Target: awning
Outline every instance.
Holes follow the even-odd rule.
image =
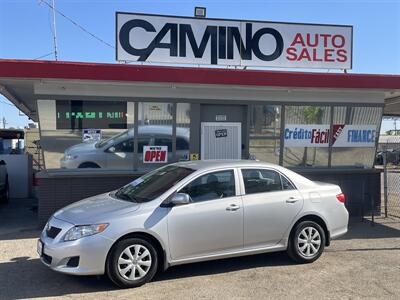
[[[50,61],[11,60],[2,59],[0,63],[0,92],[31,119],[37,121],[36,103],[37,97],[34,87],[47,80],[68,81],[78,81],[109,82],[113,84],[134,82],[141,83],[158,83],[184,85],[192,84],[259,87],[268,87],[302,89],[324,89],[367,90],[384,92],[385,101],[385,115],[400,115],[400,75],[394,75],[334,73],[301,72],[287,71],[255,70],[243,70],[224,68],[203,68],[117,64],[70,62]]]

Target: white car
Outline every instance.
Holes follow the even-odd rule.
[[[61,168],[102,168],[129,169],[133,169],[134,133],[134,129],[129,129],[108,139],[97,142],[86,142],[75,145],[65,150],[64,155],[60,161]],[[143,146],[153,145],[158,146],[168,146],[168,161],[174,161],[172,154],[172,137],[171,126],[145,125],[138,128],[139,133],[138,142],[138,155],[139,165],[143,158]],[[178,161],[184,161],[189,159],[189,129],[176,127],[176,150]]]
[[[280,166],[253,161],[199,161],[175,163],[155,170],[137,179],[116,191],[92,197],[73,204],[58,211],[50,218],[38,242],[38,251],[43,263],[55,271],[78,275],[96,275],[105,274],[120,287],[136,287],[150,281],[158,270],[180,264],[261,253],[287,250],[291,258],[300,263],[310,263],[318,259],[331,240],[347,233],[348,213],[344,204],[345,198],[339,186],[311,181],[302,176]]]

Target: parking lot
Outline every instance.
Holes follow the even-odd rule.
[[[153,282],[137,289],[123,290],[116,289],[105,277],[74,277],[56,273],[51,271],[41,264],[36,253],[36,241],[40,231],[35,226],[35,212],[31,209],[32,203],[28,200],[12,200],[9,206],[0,206],[0,295],[0,299],[21,299],[50,297],[97,299],[115,298],[128,299],[166,299],[170,298],[187,299],[208,299],[251,298],[256,299],[275,298],[318,299],[325,298],[342,299],[377,298],[396,299],[400,298],[400,219],[392,218],[378,218],[374,227],[369,221],[352,220],[349,233],[341,239],[333,242],[320,259],[313,264],[303,265],[296,265],[283,253],[267,254],[187,265],[174,267],[157,276]]]

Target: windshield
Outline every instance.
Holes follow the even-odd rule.
[[[187,168],[170,165],[155,170],[137,179],[118,190],[114,195],[119,199],[135,202],[148,202],[158,197],[186,177],[194,172],[195,170]]]
[[[113,141],[113,145],[114,144],[114,140],[117,141],[121,140],[122,139],[126,139],[124,138],[128,137],[128,130],[126,130],[118,134],[107,139],[102,140],[96,143],[95,146],[96,148],[100,148],[107,144],[108,142]]]

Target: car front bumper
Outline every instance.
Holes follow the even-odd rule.
[[[107,255],[112,246],[114,241],[99,234],[82,238],[77,240],[64,242],[63,238],[67,231],[75,225],[53,217],[48,221],[51,227],[59,228],[62,230],[53,238],[49,237],[44,229],[38,242],[42,244],[42,249],[38,246],[39,255],[42,263],[49,267],[55,271],[75,275],[100,275],[104,274]]]

